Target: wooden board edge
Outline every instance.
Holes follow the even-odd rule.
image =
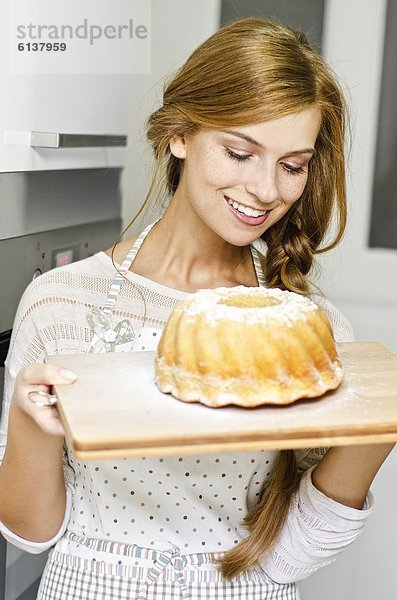
[[[74,449],[74,451],[78,449],[75,446],[75,441],[73,438],[72,433],[70,429],[69,424],[63,409],[61,402],[57,402],[56,407],[63,427],[65,431],[65,439],[69,447]],[[57,387],[56,383],[53,387],[56,395],[58,395],[57,391]]]
[[[366,429],[359,425],[353,430],[351,426],[346,432],[347,428],[342,426],[337,430],[333,428],[329,431],[325,429],[302,429],[298,432],[287,430],[263,434],[261,431],[237,434],[236,432],[226,440],[222,434],[219,438],[214,434],[200,438],[196,438],[194,442],[190,439],[179,439],[175,436],[168,438],[157,438],[155,442],[147,446],[144,440],[119,442],[101,441],[100,446],[106,445],[106,448],[100,447],[94,448],[95,442],[89,441],[82,441],[77,438],[73,438],[73,446],[76,451],[83,452],[118,451],[122,452],[129,451],[137,453],[150,447],[155,452],[164,451],[168,448],[176,448],[191,447],[199,450],[203,447],[235,446],[253,444],[257,446],[265,443],[269,448],[286,441],[290,444],[290,448],[303,447],[295,445],[304,440],[310,440],[312,445],[323,446],[322,440],[326,439],[329,446],[329,441],[343,439],[351,446],[350,440],[370,437],[375,438],[386,436],[394,436],[397,442],[397,422],[392,425],[384,425],[372,426],[372,432],[368,434]],[[66,422],[69,435],[70,431]]]
[[[333,438],[307,438],[298,440],[282,439],[272,442],[266,441],[261,443],[257,442],[198,445],[191,445],[160,447],[156,448],[150,447],[145,447],[130,449],[96,450],[80,450],[73,447],[74,453],[78,459],[89,461],[92,460],[106,460],[120,458],[159,456],[173,456],[196,455],[217,453],[240,452],[259,450],[283,450],[292,449],[329,447],[336,446],[357,445],[376,444],[397,442],[397,433],[387,433],[389,434],[341,437]]]

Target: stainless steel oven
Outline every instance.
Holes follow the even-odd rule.
[[[82,259],[110,246],[117,238],[121,228],[120,169],[94,169],[63,172],[9,173],[0,175],[0,286],[0,400],[3,395],[4,363],[8,350],[15,313],[22,293],[32,279],[58,265]],[[22,552],[9,544],[0,536],[0,600],[31,600],[35,598],[47,554],[35,555]]]

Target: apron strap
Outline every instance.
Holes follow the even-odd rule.
[[[259,287],[266,287],[266,282],[262,267],[257,249],[251,243],[250,248],[252,257],[255,271]]]
[[[113,281],[107,298],[103,310],[104,314],[112,315],[116,305],[118,296],[126,273],[127,273],[141,246],[144,240],[150,231],[159,220],[158,218],[156,221],[146,227],[135,241],[133,245],[125,257]]]

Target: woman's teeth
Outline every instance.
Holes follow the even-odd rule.
[[[227,203],[240,212],[248,216],[257,217],[265,215],[267,211],[263,211],[261,212],[255,209],[250,208],[238,203],[238,202],[234,201],[227,197],[226,196]]]

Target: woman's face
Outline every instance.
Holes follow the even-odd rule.
[[[193,211],[207,227],[229,243],[239,246],[247,245],[262,234],[281,218],[301,195],[306,185],[310,160],[314,153],[314,147],[320,126],[321,114],[316,106],[303,111],[255,125],[234,127],[220,130],[203,129],[193,136],[173,137],[170,141],[171,153],[184,160],[184,168],[178,188],[175,194],[182,203],[184,211]]]

